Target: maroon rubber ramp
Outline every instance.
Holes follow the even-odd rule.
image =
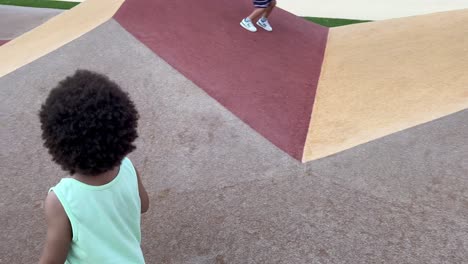
[[[273,12],[270,21],[275,31],[267,32],[261,29],[256,33],[251,33],[240,27],[239,22],[253,10],[252,2],[248,0],[199,0],[195,1],[179,0],[127,0],[117,13],[115,19],[127,30],[161,57],[245,122],[277,146],[297,159],[301,159],[305,142],[329,29],[312,23],[278,8]]]

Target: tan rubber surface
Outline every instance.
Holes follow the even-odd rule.
[[[124,0],[88,0],[74,8],[59,15],[54,17],[45,23],[31,31],[22,35],[15,39],[0,47],[0,77],[5,75],[43,56],[88,32],[111,18],[118,9]]]
[[[456,11],[335,28],[330,31],[325,57],[308,135],[304,152],[303,161],[321,158],[392,133],[468,108],[468,56],[468,27],[462,25],[468,25],[468,10]]]

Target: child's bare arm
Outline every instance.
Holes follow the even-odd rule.
[[[54,192],[49,192],[49,193],[45,201],[45,211],[47,223],[47,234],[44,249],[39,264],[53,264],[58,263],[63,264],[66,260],[72,237],[72,229],[68,218],[63,207]]]
[[[141,213],[144,213],[148,211],[149,207],[149,198],[145,188],[143,185],[141,178],[137,169],[135,167],[136,175],[137,173],[138,184],[139,194],[141,202]]]

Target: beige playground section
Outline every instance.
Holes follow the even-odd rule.
[[[41,57],[81,36],[110,19],[125,0],[87,0],[70,10],[62,13],[52,18],[47,22],[0,47],[0,76],[1,77]]]
[[[386,135],[460,111],[468,107],[468,27],[463,25],[468,25],[468,9],[441,13],[333,28],[330,32],[307,140],[305,145],[303,162],[327,156]]]

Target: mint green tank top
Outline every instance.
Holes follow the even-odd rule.
[[[139,196],[136,172],[130,160],[126,157],[121,164],[119,173],[110,183],[100,186],[94,186],[88,185],[71,178],[64,178],[54,187],[49,190],[55,193],[62,205],[70,221],[73,233],[72,240],[66,263],[70,264],[85,263],[95,264],[116,263],[144,263],[144,257],[140,246],[141,238],[140,226],[141,212],[141,201]]]

